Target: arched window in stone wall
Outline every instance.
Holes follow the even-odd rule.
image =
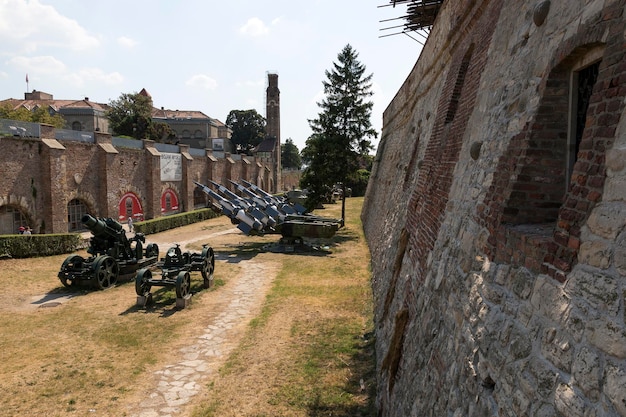
[[[182,138],[187,139],[191,138],[191,134],[189,130],[185,129],[182,132]]]
[[[19,232],[19,228],[27,226],[34,227],[30,223],[26,215],[21,211],[17,208],[10,206],[2,206],[0,209],[0,234],[16,234]]]
[[[122,195],[118,203],[118,220],[122,222],[127,221],[131,217],[136,221],[140,221],[144,219],[144,215],[141,202],[138,196],[133,192],[127,192]]]
[[[199,139],[204,139],[205,137],[204,133],[201,130],[197,129],[194,133],[194,138]]]
[[[161,214],[169,214],[178,212],[180,209],[179,205],[179,201],[177,193],[171,188],[167,188],[163,193],[161,197]]]
[[[78,121],[74,121],[71,126],[72,126],[72,130],[78,131],[82,131],[82,123]]]
[[[563,283],[576,261],[580,245],[581,230],[594,206],[601,200],[606,177],[605,152],[612,147],[620,117],[624,109],[626,92],[624,88],[626,69],[611,63],[622,62],[626,57],[626,53],[619,39],[610,39],[606,45],[591,41],[576,47],[571,45],[573,41],[564,44],[565,53],[556,51],[554,66],[545,81],[535,119],[510,141],[508,148],[499,161],[497,172],[484,204],[478,205],[477,212],[484,216],[484,224],[491,232],[484,252],[496,261],[524,266],[536,272],[545,273]],[[601,27],[593,32],[582,31],[580,37],[599,36],[604,32]]]
[[[504,210],[502,222],[510,224],[542,224],[555,222],[569,184],[573,167],[576,160],[585,124],[587,110],[593,87],[597,79],[602,47],[588,47],[577,50],[572,56],[581,58],[566,60],[551,71],[536,117],[536,121],[531,128],[529,140],[520,142],[520,147],[514,151],[517,157],[513,158],[515,165],[520,167]]]
[[[81,220],[83,216],[88,213],[88,208],[81,200],[77,199],[73,199],[67,204],[68,222],[68,232],[73,232],[82,230],[86,229]]]
[[[599,68],[604,47],[595,47],[573,64],[570,78],[569,95],[570,104],[569,113],[570,123],[568,129],[567,179],[569,184],[574,166],[579,152],[587,116],[587,112],[594,86],[597,81],[599,73]]]
[[[454,119],[458,108],[462,90],[464,85],[466,76],[470,63],[474,47],[472,43],[466,53],[465,53],[458,71],[456,81],[452,93],[446,114],[445,123],[451,123]]]

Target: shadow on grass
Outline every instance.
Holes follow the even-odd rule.
[[[214,248],[215,252],[216,260],[221,260],[230,263],[237,263],[251,259],[261,253],[265,253],[269,252],[290,255],[321,256],[325,256],[332,255],[332,250],[347,242],[355,241],[359,239],[358,233],[345,229],[341,229],[340,232],[331,238],[306,238],[278,239],[274,242],[246,242],[242,243],[225,245],[221,248]]]
[[[162,317],[168,317],[181,310],[176,304],[176,300],[175,285],[168,285],[158,286],[154,285],[152,288],[150,301],[143,305],[138,302],[120,314],[121,316],[136,313],[143,313],[158,314]],[[191,281],[190,292],[192,296],[202,291],[209,291],[212,289],[205,289],[203,285],[203,277],[199,274],[191,274]]]

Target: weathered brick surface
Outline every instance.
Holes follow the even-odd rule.
[[[238,180],[244,179],[266,188],[272,174],[271,164],[267,164],[252,158],[217,158],[208,153],[203,157],[189,155],[187,146],[181,146],[183,177],[181,181],[162,182],[160,178],[160,156],[152,141],[143,141],[143,149],[116,147],[112,146],[110,135],[96,132],[96,143],[88,143],[54,140],[54,128],[42,125],[40,138],[0,137],[0,207],[7,206],[20,210],[36,233],[62,233],[68,231],[68,203],[73,199],[79,199],[86,207],[88,212],[96,216],[118,218],[120,199],[127,192],[133,192],[140,200],[144,213],[144,218],[149,219],[161,216],[161,196],[169,189],[173,190],[179,199],[180,207],[178,211],[188,211],[198,207],[206,207],[209,202],[202,192],[199,196],[195,191],[194,180],[205,183],[210,179],[229,185],[228,179]]]
[[[626,49],[625,0],[551,1],[547,18],[541,26],[533,24],[533,11],[538,2],[489,0],[445,2],[418,61],[385,113],[382,136],[361,217],[371,251],[377,344],[378,408],[383,416],[613,416],[626,415],[626,163]],[[598,77],[590,98],[579,150],[570,183],[566,183],[571,71],[599,60]]]

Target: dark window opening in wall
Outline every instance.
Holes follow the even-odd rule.
[[[593,89],[598,77],[600,61],[572,73],[571,102],[572,127],[570,135],[568,150],[568,159],[567,184],[569,184],[574,165],[576,161],[585,125],[588,106]]]
[[[194,137],[197,139],[203,139],[205,136],[201,130],[196,130],[194,133]]]
[[[183,130],[182,134],[182,138],[186,139],[190,139],[191,138],[191,134],[190,131],[185,129],[186,130]]]
[[[20,210],[10,206],[4,206],[0,208],[0,234],[17,234],[20,227],[24,227],[29,226],[32,228],[34,226],[29,224],[27,219],[24,215]]]
[[[87,208],[84,203],[77,199],[72,199],[68,204],[67,211],[68,209],[68,232],[72,232],[86,229],[81,221],[82,217],[87,213]]]
[[[197,188],[194,188],[193,196],[194,200],[194,208],[199,209],[197,208],[202,208],[210,206],[209,205],[208,196],[200,188],[196,187]]]
[[[168,212],[172,210],[172,205],[171,196],[168,192],[165,196],[165,210]]]
[[[76,121],[72,123],[72,130],[78,131],[82,131],[82,124],[78,121]]]
[[[461,63],[448,108],[446,115],[445,122],[447,124],[453,121],[457,111],[460,99],[463,86],[465,82],[465,78],[468,70],[473,50],[473,45],[471,45],[468,51],[465,55]]]

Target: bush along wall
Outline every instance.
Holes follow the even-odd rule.
[[[72,252],[79,246],[81,239],[79,234],[45,234],[40,235],[8,235],[0,236],[0,258],[25,258],[55,255]]]
[[[166,216],[135,223],[134,226],[135,232],[147,235],[156,233],[191,224],[218,217],[221,215],[210,208],[208,208]]]

